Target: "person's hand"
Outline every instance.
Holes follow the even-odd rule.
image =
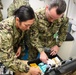
[[[40,54],[40,60],[45,63],[47,63],[48,57],[44,51],[43,50]]]
[[[16,53],[16,56],[19,57],[21,53],[21,47],[19,47]]]
[[[39,68],[32,67],[31,66],[29,71],[31,75],[41,75],[41,72]]]
[[[59,47],[56,45],[51,48],[51,51],[50,55],[52,55],[52,56],[57,54],[59,50]]]

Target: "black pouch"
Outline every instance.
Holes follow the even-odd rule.
[[[53,56],[50,55],[50,48],[44,48],[44,50],[48,57],[49,58],[51,59],[57,57],[60,59],[60,61],[62,61],[62,59],[57,54]],[[34,60],[28,61],[28,65],[32,64],[32,63],[36,63],[37,65],[42,62],[42,61],[38,58],[37,59],[33,59]],[[48,71],[48,68],[46,69],[45,73],[44,73],[45,75],[49,75],[50,72],[51,72],[51,70],[54,70],[55,68],[54,68],[54,65],[52,69]],[[50,75],[51,75],[51,74]]]

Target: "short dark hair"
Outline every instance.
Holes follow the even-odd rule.
[[[51,0],[49,6],[49,10],[54,7],[58,7],[56,11],[58,15],[59,15],[65,12],[66,8],[66,2],[63,0]]]
[[[16,16],[14,17],[19,17],[20,21],[20,22],[30,20],[36,17],[35,16],[33,9],[29,6],[24,5],[19,8],[20,9],[15,10],[14,15]]]

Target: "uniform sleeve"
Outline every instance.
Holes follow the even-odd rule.
[[[7,12],[7,17],[9,17],[13,15],[15,8],[14,10],[14,5],[12,4],[8,7]]]
[[[0,1],[0,9],[3,9],[3,5],[1,0]]]
[[[28,1],[27,3],[27,0],[17,0],[19,1],[15,1],[12,3],[11,4],[7,10],[7,13],[8,17],[12,16],[15,10],[19,8],[20,6],[25,5],[30,5]]]
[[[61,46],[61,45],[65,40],[67,35],[68,27],[68,18],[63,18],[62,23],[61,21],[61,26],[59,30],[59,37],[58,35],[59,41],[57,45],[60,46]]]
[[[12,35],[8,30],[8,32],[5,30],[1,30],[0,28],[0,60],[4,65],[10,69],[15,72],[15,71],[26,72],[26,74],[29,70],[29,66],[28,65],[23,63],[22,60],[17,59],[17,58],[14,52],[13,47],[13,37],[10,35]]]
[[[38,52],[42,52],[44,50],[42,45],[39,39],[39,32],[37,27],[35,26],[38,26],[36,21],[33,26],[31,28],[28,35],[28,32],[27,35],[30,36],[29,38],[27,37],[29,40],[30,43],[29,46],[30,44],[38,50]]]

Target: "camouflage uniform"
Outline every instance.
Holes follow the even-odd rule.
[[[61,45],[63,41],[65,41],[67,29],[68,27],[68,18],[64,17],[60,18],[57,20],[56,20],[52,23],[48,22],[48,21],[45,16],[45,10],[43,10],[45,9],[41,10],[37,12],[36,13],[36,20],[34,25],[32,25],[30,30],[26,33],[28,35],[25,36],[26,40],[26,42],[25,40],[27,47],[28,45],[29,51],[28,49],[29,53],[28,51],[29,55],[29,58],[27,59],[31,60],[37,57],[38,52],[40,52],[44,50],[43,48],[46,47],[50,47],[51,48],[53,46],[57,45]],[[57,39],[56,37],[57,34]]]
[[[11,17],[0,22],[0,61],[7,67],[14,71],[27,72],[28,72],[29,68],[29,66],[28,65],[23,63],[22,60],[17,59],[17,57],[14,52],[15,47],[18,46],[22,46],[23,45],[22,40],[25,32],[23,32],[16,28],[15,19],[13,15],[12,17]]]
[[[3,19],[3,16],[1,10],[2,8],[3,10],[3,6],[1,0],[0,1],[0,21],[4,20]]]
[[[20,6],[25,5],[30,5],[28,4],[30,3],[25,0],[14,0],[12,4],[11,2],[11,4],[7,10],[7,16],[9,17],[13,15],[14,11],[20,7]]]

